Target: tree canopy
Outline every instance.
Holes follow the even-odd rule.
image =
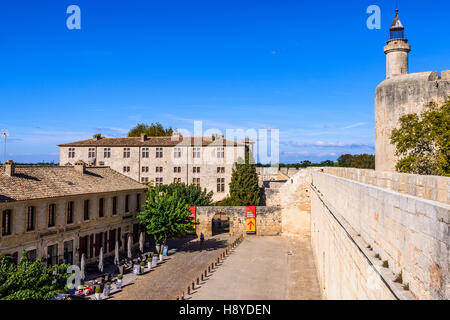
[[[178,192],[176,189],[173,193],[160,191],[156,188],[150,188],[147,194],[147,201],[143,206],[143,208],[138,216],[141,222],[141,224],[149,235],[152,235],[157,243],[162,243],[161,250],[166,243],[167,239],[184,236],[183,235],[194,232],[194,223],[190,215],[189,206]]]
[[[191,184],[192,185],[187,185],[184,183],[173,183],[169,185],[163,185],[155,187],[149,187],[155,189],[158,193],[163,192],[167,194],[172,194],[177,192],[180,197],[184,199],[186,203],[190,206],[210,206],[213,202],[212,198],[214,194],[212,191],[207,192],[206,188],[202,189],[200,186]]]
[[[165,128],[158,122],[154,123],[151,123],[150,125],[142,123],[137,124],[136,126],[129,131],[128,136],[129,137],[138,137],[143,133],[148,135],[149,136],[171,136],[173,132],[173,130],[171,127]]]
[[[356,155],[346,154],[342,154],[338,159],[338,166],[341,167],[350,167],[354,168],[371,169],[375,169],[375,157],[374,155],[364,154]]]
[[[249,162],[250,157],[247,153],[245,161],[238,161],[233,169],[230,185],[230,196],[221,201],[219,204],[227,206],[255,206],[260,205],[261,199],[260,188],[258,184],[258,176],[256,172],[256,165]]]
[[[429,103],[421,114],[409,114],[402,116],[399,120],[399,127],[393,130],[391,136],[391,143],[395,145],[396,149],[395,155],[400,158],[396,165],[396,170],[400,172],[427,175],[431,175],[450,176],[450,98],[440,106],[435,103]]]
[[[65,284],[60,280],[69,278],[70,274],[66,273],[69,264],[64,264],[48,267],[44,264],[42,259],[31,261],[28,257],[27,251],[24,251],[20,260],[17,264],[12,257],[0,255],[0,300],[48,300],[56,296],[60,290],[64,288]]]

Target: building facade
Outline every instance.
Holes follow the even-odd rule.
[[[134,245],[138,244],[139,232],[137,213],[145,200],[146,187],[141,184],[106,167],[86,167],[82,161],[77,161],[73,167],[29,166],[16,166],[12,161],[8,161],[2,173],[0,170],[0,211],[1,217],[0,254],[13,256],[16,260],[20,259],[23,250],[27,250],[30,258],[43,258],[50,266],[59,263],[79,264],[82,254],[85,254],[86,262],[94,262],[99,256],[101,247],[105,257],[114,255],[116,242],[124,253],[128,236],[132,236]]]
[[[404,115],[412,113],[420,114],[428,103],[433,102],[441,105],[450,95],[450,70],[440,72],[440,73],[434,71],[415,73],[409,73],[409,65],[408,58],[411,47],[405,35],[405,29],[399,18],[397,9],[395,18],[390,30],[390,38],[384,48],[386,56],[386,79],[376,87],[375,100],[375,166],[377,171],[395,171],[395,167],[398,160],[395,154],[395,146],[390,143],[391,134],[393,129],[398,127],[400,118]]]
[[[141,183],[151,182],[155,186],[165,184],[178,183],[195,184],[214,192],[214,201],[220,201],[229,193],[229,186],[234,163],[240,158],[245,159],[245,154],[252,150],[252,141],[246,140],[241,143],[226,139],[218,135],[213,135],[209,137],[184,137],[176,134],[171,137],[148,137],[144,134],[139,137],[106,138],[97,133],[92,139],[58,145],[60,149],[60,166],[71,165],[78,160],[83,160],[91,165],[102,166],[107,166]]]

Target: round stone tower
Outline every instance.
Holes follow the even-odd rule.
[[[440,76],[438,72],[432,71],[408,74],[408,55],[411,49],[404,34],[404,28],[398,16],[398,10],[396,10],[396,15],[393,23],[390,29],[390,38],[384,48],[386,56],[386,79],[376,87],[375,100],[375,167],[377,171],[395,171],[395,167],[398,159],[395,155],[395,146],[390,143],[390,138],[392,130],[398,126],[400,117],[407,114],[413,113],[420,114],[428,103],[433,102],[441,104],[450,96],[450,71],[442,71]]]
[[[405,37],[404,32],[404,28],[399,18],[398,13],[398,9],[396,9],[396,15],[393,22],[392,26],[390,28],[390,38],[387,42],[387,44],[384,48],[384,52],[386,55],[386,78],[389,79],[399,75],[408,74],[408,55],[411,50],[411,46],[407,43],[408,41]]]

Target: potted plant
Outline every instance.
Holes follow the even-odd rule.
[[[161,246],[159,242],[156,242],[155,246],[156,250],[156,252],[160,252]]]
[[[101,291],[100,287],[96,287],[95,292],[95,298],[96,300],[100,300],[100,297]]]
[[[145,263],[146,262],[142,261],[140,263],[140,274],[143,274],[145,270]]]
[[[103,294],[105,297],[109,296],[110,292],[111,283],[109,282],[107,282],[104,287]]]
[[[151,269],[152,265],[152,258],[148,257],[150,258],[147,258],[147,266],[149,270]]]
[[[159,261],[162,262],[163,260],[163,254],[161,251],[159,254]]]
[[[120,273],[117,277],[116,288],[119,290],[121,290],[122,284],[123,275],[121,274]]]
[[[156,267],[158,262],[158,254],[156,253],[154,253],[152,261],[152,267]]]

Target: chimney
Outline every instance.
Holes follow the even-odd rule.
[[[179,131],[178,130],[174,130],[171,137],[172,139],[170,140],[174,141],[178,141],[180,139],[180,135],[181,136]]]
[[[5,169],[5,173],[9,176],[11,177],[14,176],[15,170],[15,163],[11,160],[7,160],[4,165]]]
[[[141,142],[143,142],[147,140],[147,134],[143,133],[141,133]]]
[[[101,138],[101,134],[99,133],[93,135],[93,140],[96,141],[100,140]]]
[[[85,173],[86,166],[85,162],[81,161],[83,160],[79,160],[75,162],[74,167],[75,170],[80,173],[83,174]]]

